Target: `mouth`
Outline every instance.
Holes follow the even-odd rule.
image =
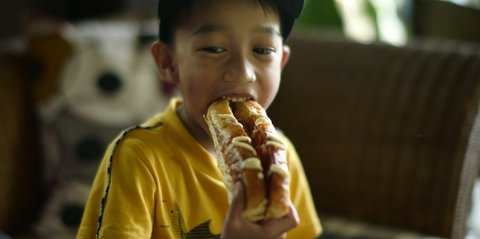
[[[226,100],[229,102],[229,105],[232,111],[235,111],[236,107],[236,103],[241,102],[249,101],[250,100],[254,100],[253,97],[249,96],[222,96],[221,99]]]
[[[238,102],[250,101],[251,100],[256,101],[255,97],[249,94],[237,94],[233,93],[235,94],[226,94],[215,99],[210,102],[209,103],[205,112],[203,115],[205,115],[209,106],[214,102],[220,100],[227,100],[229,103],[231,108],[235,108],[235,104]]]
[[[250,100],[254,100],[253,97],[249,96],[222,96],[221,99],[228,100],[228,101],[236,103],[237,102],[242,102]]]

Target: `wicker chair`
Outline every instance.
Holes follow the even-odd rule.
[[[456,239],[464,237],[466,220],[471,202],[471,192],[480,167],[480,120],[478,113],[480,94],[480,50],[475,46],[453,43],[414,43],[403,48],[380,44],[363,44],[336,38],[327,38],[317,34],[297,34],[288,42],[292,49],[292,56],[284,72],[280,91],[269,113],[275,124],[285,132],[295,144],[304,164],[318,210],[321,214],[336,215],[379,225],[409,230],[424,234]]]

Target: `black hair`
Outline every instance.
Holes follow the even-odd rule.
[[[160,15],[164,15],[160,20],[159,32],[159,36],[160,40],[171,46],[173,45],[173,33],[175,29],[181,22],[189,13],[195,0],[177,0],[175,4],[171,4],[168,8],[168,12],[164,12]],[[281,8],[272,0],[252,0],[252,2],[257,2],[263,9],[265,13],[270,12],[277,13],[279,16],[281,29],[280,29],[284,42],[291,31],[294,19]]]

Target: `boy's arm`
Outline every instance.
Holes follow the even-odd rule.
[[[120,144],[113,153],[111,145],[101,164],[93,185],[84,213],[81,225],[76,238],[95,238],[98,226],[100,228],[99,233],[103,238],[150,238],[152,231],[152,226],[154,202],[154,182],[148,169],[140,159],[142,153],[130,146],[128,140]]]

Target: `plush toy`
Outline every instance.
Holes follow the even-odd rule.
[[[59,94],[60,82],[60,75],[66,62],[72,51],[71,45],[59,32],[51,31],[45,32],[34,32],[29,34],[27,45],[28,56],[32,62],[30,71],[35,74],[35,86],[34,91],[35,95],[35,99],[39,104],[43,104],[53,97]]]
[[[174,91],[171,85],[162,85],[156,70],[154,61],[150,54],[150,44],[155,39],[156,25],[149,22],[121,21],[89,21],[71,25],[60,33],[69,46],[69,54],[65,59],[60,70],[55,69],[57,80],[48,80],[51,84],[42,85],[42,90],[38,89],[39,101],[38,108],[42,119],[44,146],[46,157],[46,173],[50,188],[50,196],[41,219],[35,226],[36,235],[51,238],[73,237],[80,222],[84,206],[88,197],[91,184],[103,154],[110,142],[124,129],[137,124],[163,109],[167,104]],[[52,38],[51,44],[46,44],[45,51],[62,41]]]

